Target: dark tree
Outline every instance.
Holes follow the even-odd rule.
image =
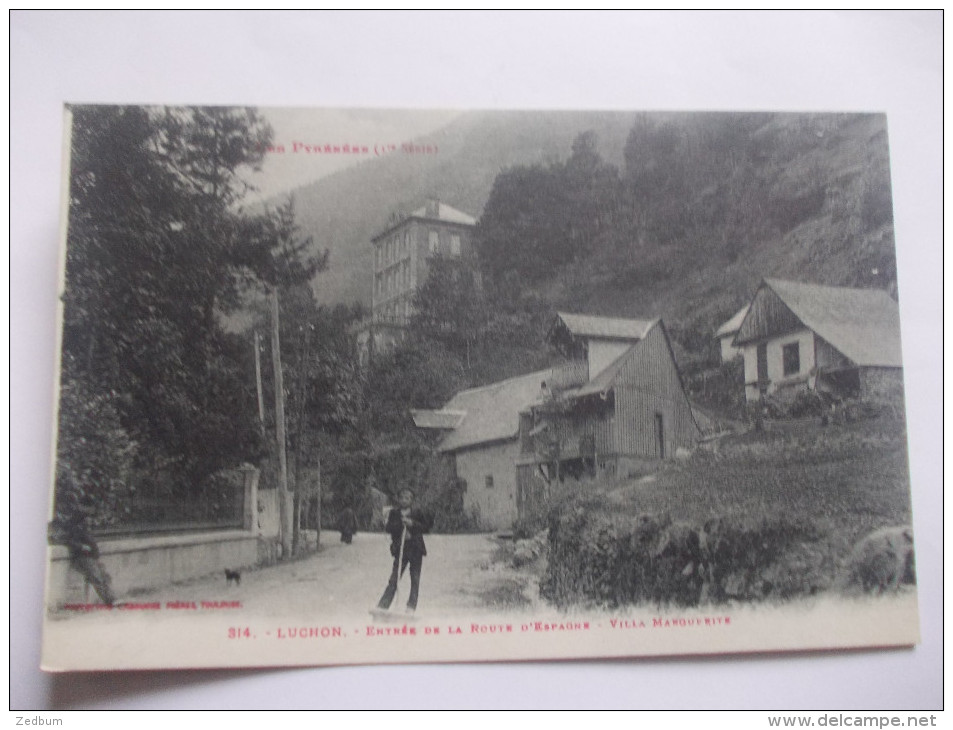
[[[271,130],[254,109],[77,106],[73,110],[72,157],[63,336],[63,393],[81,393],[92,402],[107,401],[101,425],[73,423],[77,409],[65,409],[61,418],[59,457],[74,462],[86,430],[115,433],[116,425],[135,446],[139,470],[163,472],[186,489],[226,466],[255,458],[260,451],[252,378],[247,371],[247,346],[222,328],[222,315],[235,308],[249,279],[260,280],[279,271],[290,278],[312,274],[318,264],[305,258],[305,249],[289,244],[293,237],[293,207],[255,218],[242,213],[239,206],[246,191],[245,174],[259,164]],[[119,479],[128,463],[116,457],[111,477]]]
[[[493,281],[499,281],[508,271],[513,271],[524,281],[532,283],[550,277],[558,266],[569,260],[561,245],[564,241],[562,221],[566,207],[560,181],[551,169],[540,166],[519,166],[500,173],[495,180],[483,213],[477,224],[475,235],[482,268]]]
[[[611,236],[620,205],[621,187],[617,170],[604,162],[598,152],[596,134],[585,131],[574,140],[570,157],[564,162],[554,162],[544,166],[516,167],[498,174],[476,229],[476,239],[482,267],[492,284],[498,284],[511,272],[515,272],[520,281],[532,285],[549,278],[561,267],[584,258],[597,248],[602,240]]]
[[[414,299],[414,315],[411,322],[412,329],[423,337],[440,342],[452,352],[468,361],[471,349],[480,337],[486,318],[482,294],[474,268],[466,263],[453,259],[438,256],[431,259],[429,274],[424,284],[416,293]]]

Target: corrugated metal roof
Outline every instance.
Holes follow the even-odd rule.
[[[476,225],[476,219],[469,215],[442,202],[437,204],[437,215],[435,216],[428,212],[429,205],[425,205],[413,211],[409,217],[425,218],[431,220],[437,220],[468,225]]]
[[[715,336],[717,338],[737,332],[740,328],[742,322],[749,309],[750,303],[745,305],[728,320],[717,329]]]
[[[411,412],[415,425],[420,428],[439,429],[454,429],[461,421],[466,414],[462,411],[434,410],[428,410],[412,409]]]
[[[519,434],[519,414],[545,399],[542,383],[552,381],[555,368],[550,368],[458,393],[439,411],[429,413],[464,412],[464,416],[438,447],[441,452],[448,452],[482,444],[516,438]],[[591,381],[576,390],[564,390],[559,397],[572,398],[601,393],[612,386],[619,372],[633,351],[644,342],[639,339]],[[646,336],[658,325],[667,343],[668,339],[661,319],[641,323],[640,332]],[[539,425],[533,432],[537,432],[547,426]],[[617,320],[629,323],[634,320]]]
[[[862,366],[902,367],[899,306],[882,290],[860,289],[823,286],[766,278],[763,285],[769,287],[800,320],[806,326],[856,364]]]
[[[651,326],[655,320],[643,320],[601,317],[557,312],[557,316],[563,323],[574,337],[579,336],[612,339],[635,340],[641,339]]]
[[[550,379],[552,370],[547,369],[457,393],[444,407],[443,411],[461,411],[466,413],[452,433],[448,434],[439,447],[439,451],[452,451],[478,444],[517,437],[519,429],[519,414],[540,398],[542,382]]]

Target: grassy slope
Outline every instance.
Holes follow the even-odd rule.
[[[542,595],[557,605],[623,605],[650,602],[692,605],[730,601],[784,600],[847,587],[855,565],[851,553],[859,538],[880,527],[909,524],[909,487],[902,424],[885,420],[826,427],[788,423],[783,431],[727,437],[715,447],[700,449],[685,461],[666,463],[656,475],[606,484],[563,484],[559,507],[549,513],[548,556],[541,577]]]
[[[716,450],[703,447],[685,462],[668,464],[653,478],[603,485],[593,507],[625,519],[644,513],[667,513],[675,520],[701,526],[710,517],[736,517],[747,522],[776,518],[803,519],[814,522],[825,538],[833,560],[840,564],[859,537],[879,527],[910,523],[909,477],[902,424],[883,421],[869,421],[840,426],[810,427],[792,432],[755,433],[726,437]]]

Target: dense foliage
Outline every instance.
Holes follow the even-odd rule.
[[[623,145],[620,168],[602,159],[600,141],[592,131],[578,135],[567,159],[511,166],[497,176],[475,233],[487,290],[494,291],[494,300],[535,292],[551,306],[618,316],[664,317],[674,337],[692,359],[712,360],[706,349],[715,329],[745,303],[764,276],[896,291],[889,171],[883,119],[872,115],[640,114],[634,120]]]
[[[186,494],[224,467],[253,459],[262,452],[246,341],[223,328],[222,316],[235,309],[251,284],[287,285],[310,278],[323,262],[307,253],[307,244],[294,240],[293,209],[289,206],[252,216],[239,207],[246,191],[242,173],[257,166],[272,131],[253,109],[79,106],[72,109],[73,125],[62,354],[62,400],[57,464],[100,491],[128,484],[133,469],[142,474],[163,474],[163,481]]]
[[[484,211],[477,225],[477,237],[483,271],[494,281],[500,281],[511,272],[516,274],[520,283],[536,284],[552,276],[559,268],[591,253],[613,233],[613,219],[620,211],[621,182],[616,168],[605,163],[597,152],[595,135],[583,132],[574,142],[571,155],[566,162],[556,162],[546,165],[519,166],[503,171],[496,178]]]

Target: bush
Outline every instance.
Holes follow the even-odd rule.
[[[541,526],[535,521],[524,519],[518,519],[513,523],[512,532],[514,540],[524,540],[533,538],[539,531]]]
[[[706,522],[702,529],[704,559],[709,601],[718,602],[730,599],[755,600],[771,596],[784,598],[814,593],[830,581],[820,575],[824,552],[813,547],[821,537],[813,525],[805,521],[779,518],[748,524],[736,519],[715,518]]]
[[[463,494],[466,488],[466,482],[458,478],[453,478],[444,483],[437,491],[427,496],[426,505],[434,516],[433,531],[440,533],[475,533],[483,531],[479,512],[475,510],[467,511],[464,508]]]
[[[904,420],[905,406],[903,384],[897,379],[886,379],[874,385],[864,397],[849,400],[845,405],[845,416],[847,421],[855,421],[875,418],[883,416],[898,421]]]
[[[788,405],[786,410],[788,415],[793,418],[799,418],[823,416],[829,413],[831,405],[834,401],[833,397],[826,393],[810,390],[803,390],[798,392],[792,402]]]
[[[738,357],[720,364],[716,368],[685,374],[686,386],[691,397],[700,403],[716,409],[728,416],[736,418],[743,418],[746,410],[746,402],[744,390],[744,364],[742,358]]]
[[[791,397],[783,398],[776,395],[764,395],[760,400],[747,405],[749,418],[753,420],[756,410],[760,409],[763,416],[776,420],[799,419],[828,416],[831,412],[832,405],[841,402],[839,398],[826,392],[805,389],[799,390]]]
[[[811,594],[830,586],[832,569],[824,555],[828,554],[816,544],[823,536],[808,522],[781,518],[751,523],[725,518],[711,519],[702,526],[672,521],[668,514],[644,514],[627,519],[578,507],[551,517],[549,528],[549,564],[541,586],[541,595],[559,606],[590,603],[612,607],[628,604],[654,603],[658,605],[694,606],[705,602],[746,601]]]
[[[902,584],[916,584],[914,549],[912,529],[908,526],[894,526],[879,529],[863,537],[854,547],[849,557],[841,578],[841,585],[844,590],[852,592],[857,590],[882,593],[889,589],[898,589]]]
[[[515,568],[519,568],[532,563],[539,559],[546,552],[548,539],[545,531],[529,539],[515,539],[513,547],[512,554],[509,561],[510,565]]]

